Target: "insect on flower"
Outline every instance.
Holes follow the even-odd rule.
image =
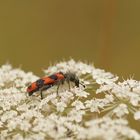
[[[79,78],[77,77],[75,73],[68,72],[64,74],[65,73],[60,72],[56,73],[47,77],[42,77],[44,78],[39,79],[31,84],[27,89],[27,91],[30,97],[34,92],[40,91],[41,99],[43,99],[43,96],[42,91],[46,90],[50,88],[55,85],[57,85],[57,94],[60,86],[61,85],[65,83],[63,82],[67,82],[69,86],[69,90],[70,88],[70,82],[71,82],[75,83],[75,87],[76,85],[78,88],[80,83],[84,88],[85,86],[81,83],[79,82]]]

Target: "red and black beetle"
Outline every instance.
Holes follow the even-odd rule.
[[[39,91],[40,91],[41,99],[43,99],[42,91],[46,90],[50,88],[55,85],[57,85],[57,92],[58,94],[59,86],[62,84],[64,84],[64,82],[67,82],[69,86],[69,90],[70,88],[70,82],[76,83],[75,84],[75,86],[79,87],[79,84],[83,85],[84,87],[84,85],[79,82],[79,78],[77,77],[75,73],[68,72],[64,74],[65,73],[60,72],[56,73],[47,77],[42,77],[44,78],[39,79],[31,84],[27,89],[27,91],[30,97],[34,92]]]

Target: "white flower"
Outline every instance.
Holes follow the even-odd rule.
[[[7,126],[9,131],[14,131],[12,130],[16,129],[17,125],[17,121],[16,119],[16,123],[14,119],[10,119],[12,120],[9,120]]]
[[[93,79],[95,79],[98,84],[102,84],[106,83],[107,84],[111,84],[118,80],[118,79],[117,75],[116,77],[112,74],[109,72],[105,72],[104,70],[98,69],[94,69],[92,73]]]
[[[75,94],[75,96],[87,98],[87,95],[88,97],[89,93],[84,91],[83,90],[76,87],[72,89],[71,92]]]
[[[70,120],[72,121],[81,122],[82,120],[82,118],[85,113],[85,111],[83,110],[79,110],[73,109],[73,111],[72,109],[68,115]]]
[[[20,129],[24,131],[29,131],[29,130],[31,127],[31,125],[28,121],[24,120],[20,123]]]
[[[117,117],[121,117],[129,113],[128,109],[126,104],[119,104],[118,107],[116,107],[113,111],[113,112]]]
[[[74,96],[72,92],[66,90],[65,92],[60,92],[59,95],[61,98],[60,100],[65,103],[67,104],[72,100],[74,99]]]
[[[104,102],[107,103],[105,104],[110,103],[114,101],[114,99],[113,95],[106,94],[104,100]]]
[[[137,111],[134,115],[135,120],[140,120],[140,111]]]
[[[100,88],[96,90],[97,95],[99,93],[100,93],[104,92],[109,91],[111,90],[113,85],[109,84],[110,85],[101,85]]]
[[[24,103],[23,104],[17,107],[17,111],[28,111],[28,109],[30,106],[28,104]]]
[[[13,110],[9,111],[7,111],[2,115],[0,119],[1,119],[2,122],[6,122],[7,120],[12,119],[12,118],[17,116],[17,112]]]
[[[24,137],[20,134],[16,134],[14,135],[13,135],[12,139],[15,140],[24,140]]]
[[[81,75],[89,73],[93,73],[92,72],[94,68],[93,65],[88,65],[84,63],[80,62],[76,62],[72,59],[66,62],[62,62],[58,63],[54,66],[49,67],[47,70],[44,70],[45,73],[48,74],[56,73],[57,71],[68,72],[68,71],[76,73],[77,75]]]
[[[76,110],[85,109],[85,108],[84,104],[80,101],[77,101],[77,100],[73,102],[72,105],[73,107],[74,105]]]
[[[89,108],[91,112],[96,112],[100,113],[100,109],[104,107],[105,105],[104,100],[100,99],[92,99],[94,100],[89,100],[85,101],[85,104],[86,108]]]
[[[64,102],[58,102],[56,105],[58,113],[59,112],[63,112],[64,110],[67,106]]]
[[[81,85],[77,88],[71,81],[71,87],[69,90],[67,82],[60,86],[58,94],[56,93],[57,89],[57,84],[53,86],[49,89],[43,92],[43,100],[40,99],[39,92],[33,94],[33,96],[29,96],[26,90],[29,84],[37,80],[39,77],[30,72],[26,73],[20,69],[13,69],[11,65],[7,64],[0,67],[0,128],[1,132],[0,139],[3,140],[44,140],[48,139],[61,140],[92,140],[90,139],[97,140],[97,139],[104,140],[116,140],[125,139],[140,140],[140,134],[136,130],[135,126],[131,129],[129,122],[128,117],[124,117],[131,113],[132,113],[134,117],[136,122],[138,122],[140,118],[140,105],[139,107],[140,99],[140,82],[132,79],[129,79],[122,82],[118,82],[118,77],[109,72],[106,72],[103,70],[95,68],[92,64],[88,64],[80,62],[81,61],[77,62],[72,59],[71,60],[58,63],[52,66],[45,70],[45,74],[49,75],[60,71],[64,72],[74,72],[78,76],[80,83],[86,84],[85,88]],[[133,121],[133,118],[130,119]]]
[[[137,106],[139,104],[140,100],[140,95],[135,94],[132,92],[131,91],[130,95],[128,95],[130,98],[130,102],[131,102],[133,106]]]

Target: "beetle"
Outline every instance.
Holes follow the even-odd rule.
[[[62,73],[64,72],[60,72],[53,74],[49,76],[41,78],[36,81],[32,83],[31,84],[31,85],[27,87],[27,91],[30,97],[34,92],[40,91],[41,99],[43,99],[43,95],[42,93],[43,91],[48,89],[55,85],[57,85],[57,94],[59,89],[59,88],[61,84],[64,84],[64,82],[67,82],[69,86],[69,90],[70,88],[70,82],[76,83],[74,84],[76,85],[74,86],[79,87],[80,84],[85,87],[82,83],[79,82],[79,78],[77,77],[75,73],[70,72]]]

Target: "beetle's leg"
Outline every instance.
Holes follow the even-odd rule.
[[[58,93],[58,92],[61,84],[62,86],[64,84],[64,80],[59,80],[59,82],[58,80],[56,84],[57,86],[57,95]]]
[[[45,90],[50,89],[48,88],[52,87],[52,85],[45,85],[40,89],[41,101],[43,98],[43,93],[41,93]]]
[[[66,80],[62,80],[61,83],[63,85],[65,81]]]
[[[57,89],[57,95],[59,90],[60,85],[61,84],[58,84]]]
[[[62,83],[62,81],[58,81],[57,84],[57,93],[58,95],[59,88]]]
[[[43,97],[42,90],[40,91],[41,99],[42,101]]]
[[[69,87],[69,91],[71,87],[70,85],[70,81],[67,81]]]

